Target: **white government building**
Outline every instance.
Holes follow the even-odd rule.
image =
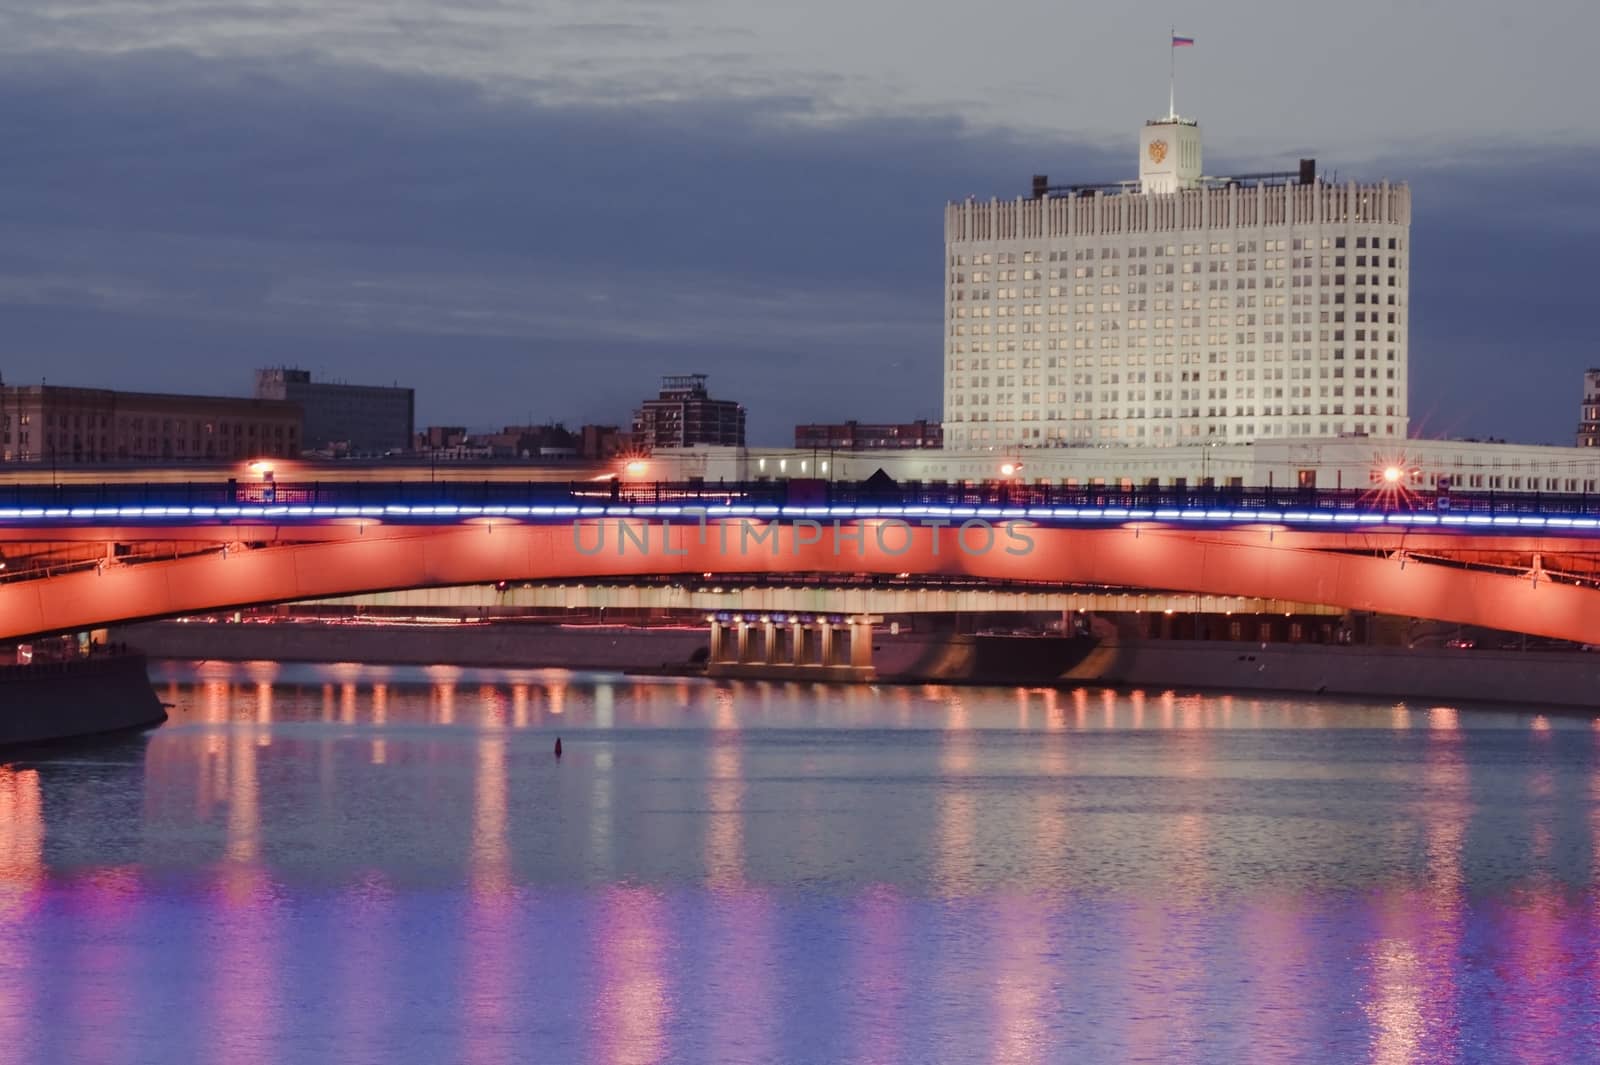
[[[1309,159],[1294,173],[1204,177],[1199,125],[1172,115],[1145,124],[1139,137],[1139,181],[1114,185],[1054,186],[1036,176],[1030,198],[952,203],[946,207],[944,432],[953,448],[1030,448],[1095,445],[1173,446],[1332,436],[1357,432],[1386,437],[1405,436],[1410,192],[1405,184],[1331,185],[1318,178]]]
[[[1171,115],[1146,123],[1139,136],[1139,180],[1111,185],[1054,186],[1038,175],[1028,198],[951,203],[945,210],[944,449],[852,452],[717,448],[658,453],[633,476],[651,479],[866,478],[880,468],[899,480],[954,483],[1009,479],[1065,485],[1226,485],[1364,488],[1394,466],[1414,488],[1433,488],[1445,477],[1453,491],[1600,492],[1600,449],[1407,438],[1410,190],[1403,184],[1329,184],[1308,159],[1291,172],[1205,177],[1198,123]]]

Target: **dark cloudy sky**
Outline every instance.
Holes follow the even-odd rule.
[[[1179,108],[1203,120],[1209,172],[1280,167],[1308,154],[1346,178],[1410,180],[1415,194],[1411,411],[1421,432],[1570,443],[1584,367],[1600,362],[1594,323],[1600,240],[1600,135],[1592,116],[1600,6],[1589,0],[1547,0],[1513,9],[1476,0],[1343,0],[1335,5],[1244,0],[1087,6],[1060,0],[998,0],[978,6],[930,0],[590,0],[584,3],[477,0],[0,0],[0,371],[6,379],[213,392],[247,392],[254,366],[289,362],[335,378],[415,385],[421,421],[487,426],[522,420],[621,421],[663,373],[699,371],[750,408],[753,443],[786,443],[796,420],[937,417],[940,402],[941,212],[946,198],[1020,194],[1036,170],[1063,179],[1128,177],[1138,123],[1166,107],[1167,25],[1199,38],[1180,58]]]

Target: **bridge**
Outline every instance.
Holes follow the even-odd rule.
[[[990,582],[953,582],[922,578],[791,582],[780,578],[772,581],[671,579],[650,584],[635,579],[624,583],[580,582],[438,587],[313,600],[299,604],[309,610],[328,609],[344,612],[383,611],[383,615],[449,612],[471,617],[489,612],[574,611],[603,619],[606,610],[628,613],[667,611],[708,616],[814,615],[1023,614],[1074,613],[1166,613],[1340,615],[1338,608],[1294,602],[1163,592],[1044,587],[1032,582],[1011,586]]]
[[[959,578],[1051,589],[1094,587],[1278,600],[1489,627],[1586,643],[1600,640],[1600,500],[1575,495],[1492,494],[1440,496],[1387,488],[1371,491],[1071,487],[998,483],[968,485],[790,482],[651,484],[631,482],[227,482],[0,484],[0,639],[85,630],[116,622],[404,589],[531,581],[683,575],[822,575],[839,582],[876,576]]]

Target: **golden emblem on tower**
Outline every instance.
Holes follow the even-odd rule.
[[[1167,143],[1163,140],[1158,139],[1150,142],[1148,146],[1148,153],[1152,163],[1159,164],[1163,162],[1167,153]]]

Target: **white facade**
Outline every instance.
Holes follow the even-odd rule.
[[[947,448],[974,450],[1106,446],[1159,447],[1337,436],[1348,432],[1403,439],[1407,431],[1407,357],[1410,191],[1405,184],[1332,185],[1317,180],[1202,178],[1199,125],[1184,119],[1162,119],[1143,127],[1139,184],[1004,201],[951,203],[946,209],[944,433]]]

